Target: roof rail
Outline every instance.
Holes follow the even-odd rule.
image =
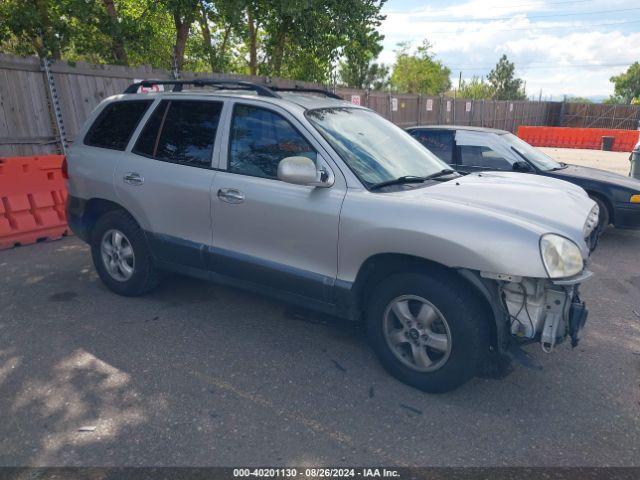
[[[270,89],[274,91],[287,91],[292,92],[313,93],[317,93],[324,94],[326,97],[341,100],[343,100],[343,98],[332,92],[324,89],[318,88],[310,88],[298,86],[297,85],[293,87],[287,87],[269,86]]]
[[[192,79],[194,80],[145,80],[131,84],[124,92],[126,94],[136,93],[139,87],[151,87],[154,85],[173,85],[173,92],[181,92],[183,85],[192,85],[196,87],[201,87],[210,86],[222,90],[227,90],[234,89],[254,91],[260,96],[279,98],[279,95],[270,88],[262,85],[250,82],[238,80]]]

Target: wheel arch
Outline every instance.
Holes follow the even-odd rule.
[[[131,216],[136,223],[140,225],[134,215],[119,203],[101,198],[92,198],[87,200],[85,206],[82,221],[86,229],[87,235],[87,239],[90,240],[93,229],[97,221],[105,214],[112,211],[122,211]]]
[[[503,321],[504,317],[502,311],[497,303],[497,293],[491,290],[491,285],[476,273],[469,270],[452,268],[428,259],[406,254],[392,253],[380,253],[367,258],[360,267],[351,291],[352,309],[349,316],[356,319],[361,319],[364,314],[372,292],[376,284],[390,275],[401,273],[419,273],[434,276],[448,277],[452,281],[457,283],[463,288],[468,288],[484,308],[484,317],[488,320],[492,346],[501,349],[502,342],[498,340],[503,338],[504,328]]]
[[[613,205],[608,197],[600,192],[589,189],[584,189],[590,197],[595,197],[602,201],[606,208],[609,216],[609,224],[615,223],[614,212]]]

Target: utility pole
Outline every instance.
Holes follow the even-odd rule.
[[[462,89],[461,88],[462,74],[462,70],[461,72],[460,70],[459,75],[458,90]]]

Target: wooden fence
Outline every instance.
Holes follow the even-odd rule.
[[[135,79],[169,79],[169,71],[154,69],[146,66],[136,67],[57,62],[49,64],[50,82],[44,65],[36,58],[24,58],[0,54],[0,156],[10,156],[61,153],[61,136],[71,143],[89,114],[101,100],[108,96],[122,92]],[[337,88],[337,93],[347,100],[371,108],[401,127],[436,124],[450,124],[471,125],[498,128],[516,132],[519,125],[560,125],[563,116],[568,119],[573,118],[566,104],[554,102],[504,101],[455,99],[445,97],[435,97]],[[182,72],[183,79],[198,78],[236,79],[283,86],[303,85],[318,88],[322,85],[271,78],[221,74]],[[55,108],[59,108],[61,125],[56,122]],[[630,124],[619,128],[636,128]]]
[[[619,129],[634,130],[640,127],[640,105],[617,105],[595,104],[564,103],[561,114],[563,119],[562,126],[570,127]]]

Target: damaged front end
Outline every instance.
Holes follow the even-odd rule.
[[[499,300],[503,304],[509,323],[511,336],[524,342],[539,340],[544,351],[550,353],[555,345],[562,342],[569,336],[573,348],[578,344],[588,313],[584,302],[579,298],[579,285],[593,274],[589,271],[585,270],[579,274],[570,278],[553,280],[554,279],[528,278],[509,276],[505,278],[492,278],[500,283],[498,287]]]

